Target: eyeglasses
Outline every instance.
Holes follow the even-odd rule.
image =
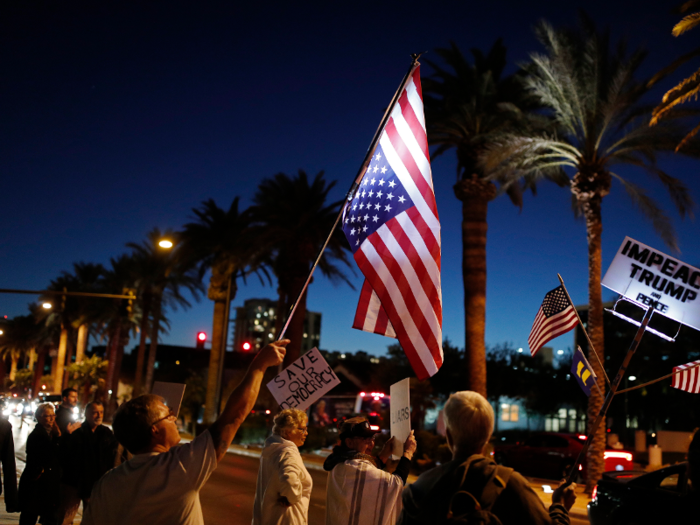
[[[173,422],[177,421],[177,415],[171,410],[169,410],[169,414],[157,420],[151,424],[151,426],[155,425],[160,422],[165,420],[169,420]]]

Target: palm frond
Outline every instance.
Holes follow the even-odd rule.
[[[673,27],[672,32],[673,36],[677,37],[686,32],[694,28],[700,24],[700,13],[696,12],[689,15],[685,17]]]
[[[611,171],[611,175],[621,183],[634,204],[644,217],[651,221],[653,227],[656,232],[669,247],[675,252],[679,252],[676,234],[672,223],[660,207],[659,208],[652,198],[649,197],[644,189],[624,179]]]

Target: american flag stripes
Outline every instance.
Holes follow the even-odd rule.
[[[559,286],[546,294],[542,304],[537,314],[528,339],[528,344],[533,358],[545,343],[573,329],[578,323],[578,318],[573,306],[570,302],[562,286]]]
[[[691,393],[700,393],[700,360],[699,360],[676,367],[674,367],[673,372],[672,387]]]
[[[365,277],[353,327],[366,331],[397,338],[419,379],[424,379],[435,374],[442,364],[442,302],[440,272],[441,261],[440,226],[433,188],[424,116],[419,67],[415,67],[381,134],[370,163],[355,193],[346,204],[343,217],[343,229],[350,243],[357,263]]]

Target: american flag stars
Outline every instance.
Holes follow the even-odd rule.
[[[357,249],[363,241],[385,223],[414,205],[388,163],[379,145],[354,196],[346,206],[346,211],[343,228],[348,236],[354,238],[355,242],[351,243],[353,250]],[[380,172],[384,175],[379,178],[373,175]],[[382,191],[381,187],[387,188],[391,191]],[[356,215],[351,212],[366,212]],[[374,212],[370,216],[369,209]]]

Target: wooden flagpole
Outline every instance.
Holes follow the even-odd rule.
[[[291,307],[284,325],[277,338],[278,340],[283,338],[299,303],[309,284],[316,268],[327,246],[343,215],[345,207],[345,201],[351,200],[373,156],[377,144],[382,132],[396,105],[400,96],[416,68],[420,65],[418,60],[423,53],[411,54],[412,62],[383,117],[373,137],[364,159],[340,209],[335,221],[311,268],[305,283]]]

